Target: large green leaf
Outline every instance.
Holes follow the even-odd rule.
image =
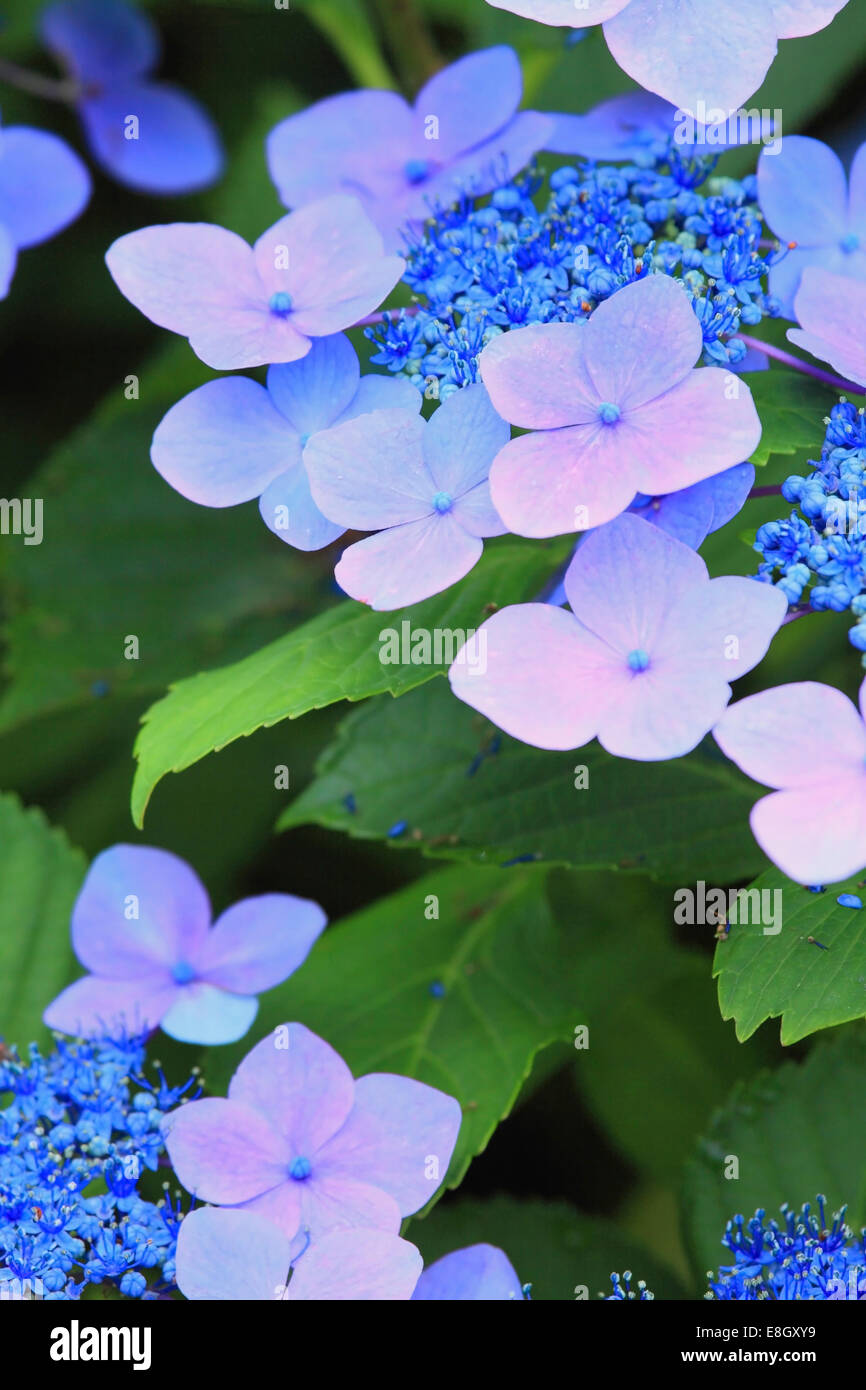
[[[425,665],[383,665],[381,633],[409,621],[413,629],[463,631],[480,626],[487,606],[512,603],[534,596],[568,550],[568,543],[524,542],[512,538],[489,545],[481,561],[461,583],[426,601],[395,613],[377,613],[351,600],[321,614],[235,665],[201,673],[179,683],[147,713],[135,750],[139,763],[132,794],[133,817],[141,825],[152,790],[165,773],[182,770],[201,758],[258,729],[341,700],[357,701],[375,693],[402,694],[446,669],[447,661]]]
[[[507,876],[491,870],[454,868],[426,877],[329,929],[302,968],[288,982],[264,996],[254,1032],[260,1038],[281,1024],[297,1018],[326,1039],[344,1056],[355,1074],[384,1070],[412,1076],[453,1094],[463,1106],[463,1123],[447,1183],[454,1187],[513,1105],[537,1052],[558,1038],[569,1038],[582,1020],[580,997],[581,964],[576,945],[581,923],[555,916],[547,896],[543,870],[521,870]],[[255,1040],[251,1035],[239,1044],[210,1050],[203,1065],[210,1089],[220,1091]],[[436,899],[439,918],[426,917]]]
[[[866,1030],[858,1025],[816,1045],[804,1063],[787,1062],[778,1069],[736,1087],[724,1109],[719,1112],[685,1172],[684,1209],[688,1240],[698,1272],[727,1263],[721,1243],[727,1221],[737,1213],[749,1218],[759,1207],[775,1218],[783,1202],[796,1209],[824,1194],[831,1211],[848,1204],[848,1221],[857,1228],[866,1221],[866,1109],[862,1103],[866,1078]],[[726,1168],[733,1172],[732,1157],[738,1161],[738,1177],[725,1177]]]
[[[836,897],[843,892],[860,893],[855,879],[815,894],[786,878],[773,868],[759,877],[748,889],[771,895],[764,900],[771,911],[774,901],[781,906],[781,930],[765,932],[765,925],[753,920],[757,912],[738,912],[750,920],[732,927],[727,939],[718,946],[713,970],[719,981],[719,1002],[723,1018],[736,1020],[737,1037],[745,1041],[767,1019],[781,1017],[781,1043],[790,1045],[816,1031],[866,1016],[866,912],[840,906]]]
[[[49,1036],[41,1021],[45,1007],[66,985],[75,971],[69,933],[70,913],[86,869],[84,856],[70,845],[63,833],[49,826],[39,809],[25,810],[14,796],[4,795],[0,797],[0,981],[0,1036],[24,1050],[31,1041],[43,1043]]]
[[[411,1222],[405,1236],[419,1246],[426,1265],[456,1249],[482,1242],[503,1248],[521,1280],[532,1284],[532,1300],[573,1301],[584,1288],[591,1302],[611,1292],[610,1272],[632,1270],[636,1279],[643,1278],[656,1297],[682,1300],[687,1294],[669,1269],[634,1239],[611,1222],[589,1218],[565,1202],[523,1201],[504,1195],[487,1200],[461,1199],[442,1202],[428,1218]]]
[[[771,367],[770,371],[749,373],[748,381],[762,424],[762,440],[751,458],[751,462],[759,466],[764,466],[773,455],[794,455],[806,450],[819,455],[825,427],[823,421],[838,398],[838,392],[809,376],[791,369]]]
[[[429,854],[498,864],[523,854],[570,866],[633,868],[684,882],[700,877],[722,883],[744,878],[765,862],[748,829],[748,811],[755,798],[754,788],[710,745],[683,759],[656,764],[614,759],[595,744],[567,753],[540,751],[505,737],[495,743],[496,730],[453,696],[445,681],[436,681],[397,703],[383,698],[347,717],[335,742],[320,761],[318,777],[285,812],[280,828],[314,822],[364,838],[384,836],[397,822],[408,821],[406,834],[394,843],[421,847]],[[576,768],[588,769],[588,787],[576,790]],[[499,747],[478,762],[480,752]]]

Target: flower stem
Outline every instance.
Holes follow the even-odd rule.
[[[761,340],[742,333],[737,333],[737,337],[750,348],[755,349],[780,362],[848,394],[865,395],[866,391],[863,387],[827,372],[795,356],[773,346]]]
[[[776,497],[780,495],[780,490],[778,486],[760,486],[751,489],[748,495],[748,499],[764,498],[772,496]]]
[[[418,90],[444,63],[425,19],[414,0],[375,0],[375,5],[387,43],[407,95],[413,98]]]
[[[82,93],[81,85],[71,79],[56,79],[33,72],[5,59],[0,59],[0,81],[39,98],[73,104],[80,100]]]

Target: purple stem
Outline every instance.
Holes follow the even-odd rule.
[[[751,489],[748,495],[748,500],[759,498],[769,497],[771,496],[776,497],[780,495],[780,488],[777,486],[762,486]]]
[[[827,372],[761,340],[739,332],[737,336],[749,347],[755,349],[780,362],[848,394],[865,395],[866,391],[863,387]]]
[[[805,607],[797,607],[789,610],[782,622],[782,626],[786,625],[804,616],[807,616],[816,611],[809,606]]]

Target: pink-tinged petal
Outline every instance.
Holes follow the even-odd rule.
[[[17,261],[16,249],[13,240],[1,222],[0,224],[0,300],[6,297],[13,278]]]
[[[842,778],[774,792],[758,801],[752,809],[750,823],[755,839],[767,855],[787,877],[804,884],[831,884],[852,876],[866,866],[866,787],[862,772],[859,777]]]
[[[359,387],[360,369],[357,354],[349,339],[342,333],[314,340],[307,355],[297,362],[269,367],[267,378],[267,389],[275,407],[299,435],[308,436],[335,423],[352,401]]]
[[[437,488],[423,458],[423,438],[427,425],[417,414],[402,410],[377,410],[315,434],[305,449],[304,459],[314,500],[326,517],[348,528],[370,530],[422,519],[431,513]]]
[[[763,151],[758,162],[758,196],[767,225],[774,234],[785,242],[796,241],[800,247],[815,247],[839,240],[846,234],[848,215],[848,189],[844,167],[835,152],[821,141],[806,137],[790,135],[784,138],[778,153]]]
[[[861,715],[865,721],[866,719],[866,677],[861,684],[858,694],[858,702]]]
[[[695,670],[686,661],[674,662],[663,657],[655,664],[651,655],[647,670],[629,673],[629,686],[603,711],[598,732],[599,743],[612,755],[643,761],[665,760],[685,755],[696,747],[722,715],[732,692],[723,675],[713,669]]]
[[[555,126],[554,118],[538,112],[526,111],[519,113],[493,136],[455,160],[419,187],[420,196],[412,210],[414,217],[423,219],[429,216],[430,203],[451,203],[465,193],[476,197],[494,190],[525,167],[537,152],[545,148]]]
[[[719,120],[743,104],[760,86],[776,54],[776,25],[769,5],[756,6],[753,0],[726,0],[721,13],[716,0],[634,0],[605,24],[605,37],[614,59],[637,82],[691,114],[720,111]]]
[[[426,1204],[445,1178],[463,1117],[459,1103],[444,1092],[407,1077],[376,1072],[358,1079],[355,1088],[355,1104],[344,1126],[319,1153],[318,1167],[330,1177],[363,1174],[367,1181],[390,1194],[399,1206],[402,1217],[409,1216]]]
[[[260,499],[259,507],[261,516],[270,530],[283,542],[302,551],[308,552],[322,549],[343,534],[344,528],[328,520],[313,501],[306,468],[299,462],[297,466],[280,475],[265,490]]]
[[[86,167],[78,156],[63,140],[45,131],[23,127],[0,128],[0,221],[15,248],[21,249],[36,245],[53,236],[77,217],[87,204],[91,190],[91,181]]]
[[[207,893],[194,871],[181,859],[166,851],[144,846],[115,845],[94,859],[73,909],[71,924],[72,945],[79,960],[89,970],[112,979],[125,980],[172,967],[196,952],[209,929],[211,911]]]
[[[221,1045],[237,1041],[247,1033],[258,1013],[258,999],[228,992],[207,982],[197,981],[183,986],[160,1023],[164,1032],[179,1041],[207,1045]]]
[[[463,577],[480,559],[483,549],[482,540],[466,532],[452,514],[433,514],[426,518],[382,531],[347,548],[335,568],[335,578],[345,593],[378,611],[388,611],[416,603],[446,589]]]
[[[260,1111],[237,1100],[213,1097],[193,1101],[166,1114],[162,1121],[162,1131],[172,1166],[187,1191],[205,1201],[221,1204],[234,1204],[247,1201],[287,1181],[292,1154],[289,1146]]]
[[[866,340],[860,330],[866,319],[866,283],[835,275],[816,267],[806,267],[795,299],[795,311],[803,331],[794,328],[788,331],[789,339],[815,356],[829,363],[844,376],[866,387]]]
[[[486,1244],[479,1244],[452,1252],[438,1260],[424,1270],[413,1296],[414,1301],[483,1301],[524,1300],[524,1295],[520,1280],[503,1250]]]
[[[522,96],[522,74],[518,57],[512,48],[501,45],[471,53],[437,72],[421,89],[414,104],[416,142],[419,155],[427,154],[443,163],[480,144],[502,129],[514,116]],[[438,139],[425,139],[425,124],[431,114],[438,118]]]
[[[762,426],[747,383],[723,368],[703,367],[692,371],[664,396],[627,414],[611,431],[633,460],[636,490],[651,495],[667,493],[697,483],[749,458],[761,440]]]
[[[287,1296],[288,1300],[323,1301],[389,1301],[410,1300],[422,1269],[421,1253],[411,1243],[387,1232],[369,1229],[336,1231],[311,1247],[294,1266]]]
[[[459,654],[448,675],[455,695],[516,739],[546,749],[571,749],[583,745],[595,737],[604,708],[624,688],[631,673],[619,657],[564,610],[543,603],[506,607],[486,621],[476,634],[474,653],[483,660],[463,661]]]
[[[599,526],[611,520],[627,507],[639,489],[635,474],[635,461],[620,447],[618,430],[597,423],[524,435],[510,441],[495,458],[490,474],[491,495],[495,507],[509,531],[525,536],[546,537]]]
[[[669,276],[657,274],[627,285],[598,306],[587,323],[584,347],[587,373],[599,401],[616,405],[624,413],[631,413],[662,396],[682,381],[694,366],[702,352],[702,332],[686,290]]]
[[[395,92],[371,91],[346,92],[325,99],[282,121],[270,133],[265,144],[268,168],[283,203],[289,207],[299,206],[342,189],[354,192],[365,189],[377,199],[397,198],[405,189],[404,165],[413,153],[413,115],[407,103]]]
[[[224,159],[219,135],[209,116],[191,96],[170,84],[138,81],[107,89],[81,103],[81,116],[92,152],[106,171],[119,181],[140,192],[167,195],[191,193],[206,188],[216,180],[222,171]],[[129,137],[131,115],[138,121],[134,139]]]
[[[848,2],[848,0],[770,0],[779,39],[783,39],[810,35],[826,27]]]
[[[588,377],[586,323],[529,325],[497,336],[484,347],[479,359],[480,372],[494,408],[502,418],[523,429],[554,429],[569,425],[594,423],[598,417],[600,398]]]
[[[308,1232],[314,1244],[330,1232],[358,1227],[382,1230],[396,1235],[400,1228],[400,1211],[395,1199],[383,1189],[354,1177],[350,1174],[320,1173],[314,1161],[313,1176],[308,1180],[293,1184],[300,1189],[301,1206],[299,1232]]]
[[[158,32],[149,17],[140,10],[121,0],[61,0],[48,8],[41,17],[40,30],[46,45],[75,75],[90,82],[115,82],[122,78],[143,74],[155,66],[160,56],[160,42]]]
[[[577,10],[574,0],[487,0],[490,5],[517,15],[550,25],[577,27],[577,23],[588,25],[600,23],[617,14],[629,4],[631,0],[589,0]]]
[[[279,1028],[260,1042],[240,1064],[229,1086],[229,1097],[266,1115],[291,1145],[293,1154],[311,1159],[318,1150],[343,1124],[354,1103],[354,1083],[350,1070],[340,1056],[323,1040],[297,1022]]]
[[[266,1221],[281,1232],[283,1236],[291,1242],[298,1231],[301,1223],[301,1183],[293,1181],[289,1178],[260,1195],[238,1205],[237,1210]]]
[[[437,490],[458,498],[487,479],[493,459],[510,437],[510,427],[496,411],[484,386],[475,383],[451,395],[434,413],[423,434],[422,447],[423,456]]]
[[[413,413],[419,413],[423,403],[422,393],[405,377],[375,374],[369,374],[361,378],[356,393],[347,406],[332,423],[337,425],[377,410],[407,410]]]
[[[705,563],[694,551],[656,527],[650,526],[638,517],[627,513],[582,540],[564,578],[567,599],[580,622],[616,651],[625,656],[638,649],[652,655],[664,626],[669,608],[680,596],[691,596],[706,586],[708,575]]]
[[[760,663],[786,615],[789,603],[780,589],[747,577],[728,576],[714,579],[696,591],[674,597],[665,616],[655,649],[660,657],[687,658],[690,668],[696,671],[713,669],[726,682],[736,680]]]
[[[64,990],[45,1010],[43,1020],[47,1026],[72,1035],[85,1037],[114,1036],[124,1032],[130,1035],[140,1035],[157,1027],[178,993],[178,988],[165,973],[151,974],[140,973],[133,979],[108,979],[102,976],[91,975],[75,982]]]
[[[254,995],[274,987],[286,979],[300,967],[327,923],[327,916],[316,902],[287,894],[268,894],[242,900],[232,906],[217,919],[194,962],[197,976],[234,993]]]
[[[457,499],[453,508],[452,515],[461,528],[473,536],[485,538],[506,534],[508,530],[495,508],[491,498],[489,481],[485,480]]]
[[[866,728],[853,703],[839,690],[817,682],[802,682],[783,685],[740,700],[728,709],[713,735],[724,753],[750,777],[773,788],[805,787],[832,776],[853,776],[866,765]]]
[[[157,325],[187,337],[198,356],[217,371],[291,360],[304,356],[310,343],[287,319],[269,312],[250,246],[235,234],[213,225],[177,223],[140,229],[116,240],[105,255],[109,271],[124,296]]]
[[[211,381],[185,396],[170,409],[156,429],[151,446],[151,459],[156,469],[171,486],[189,500],[210,507],[232,506],[260,496],[271,482],[292,466],[301,468],[301,440],[274,405],[268,392],[256,381],[240,376]]]
[[[245,1209],[202,1207],[190,1211],[180,1225],[176,1256],[176,1276],[179,1289],[188,1300],[246,1301],[278,1301],[284,1298],[291,1257],[291,1241],[277,1226]]]

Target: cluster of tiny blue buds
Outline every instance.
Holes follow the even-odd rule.
[[[27,1062],[5,1045],[0,1053],[0,1299],[76,1300],[91,1285],[109,1285],[126,1297],[155,1299],[174,1289],[174,1262],[181,1210],[167,1195],[154,1203],[141,1194],[142,1179],[158,1170],[164,1149],[160,1128],[162,1117],[196,1084],[194,1077],[182,1087],[170,1087],[159,1070],[156,1085],[142,1077],[146,1057],[142,1038],[81,1042],[58,1037],[55,1050],[46,1057],[33,1045]]]
[[[845,1209],[833,1216],[832,1225],[827,1222],[824,1197],[817,1197],[817,1214],[806,1203],[798,1214],[782,1207],[783,1224],[767,1220],[764,1210],[759,1210],[747,1224],[741,1215],[729,1222],[723,1242],[734,1257],[734,1264],[720,1268],[717,1275],[709,1274],[708,1299],[748,1301],[779,1300],[866,1300],[866,1230],[856,1237],[844,1221]]]
[[[703,331],[705,362],[724,365],[740,363],[747,350],[736,331],[779,313],[780,304],[765,292],[766,272],[786,252],[767,248],[766,231],[757,206],[755,176],[740,181],[712,176],[718,156],[687,157],[679,145],[648,140],[640,161],[622,166],[585,161],[559,169],[549,177],[549,200],[539,209],[535,200],[544,180],[534,168],[504,184],[487,199],[465,198],[455,207],[434,209],[421,235],[408,241],[405,280],[419,304],[366,330],[377,350],[371,362],[405,374],[431,399],[443,399],[478,378],[477,358],[488,341],[500,332],[529,324],[582,320],[620,287],[658,271],[679,278],[688,290]]]
[[[605,1301],[654,1301],[654,1295],[647,1287],[645,1281],[641,1280],[637,1281],[636,1289],[632,1288],[632,1271],[626,1271],[620,1276],[617,1272],[610,1275],[613,1291]]]
[[[819,461],[810,460],[811,474],[790,476],[781,487],[783,499],[799,508],[786,519],[768,522],[758,529],[754,548],[764,557],[757,574],[783,591],[791,606],[799,606],[808,585],[808,603],[813,610],[851,611],[858,623],[849,631],[849,640],[859,651],[866,653],[866,417],[866,411],[842,397],[826,421],[826,434]]]

